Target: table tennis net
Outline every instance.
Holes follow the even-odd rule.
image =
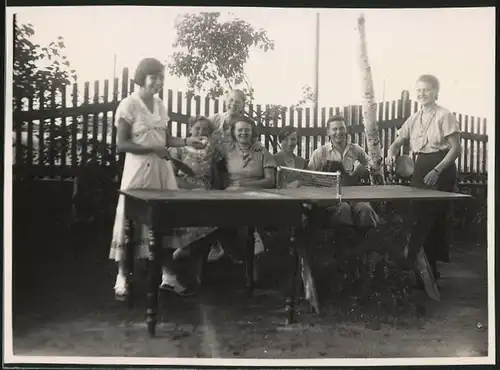
[[[340,197],[340,190],[341,172],[323,172],[280,166],[277,172],[277,182],[278,188],[303,187],[330,188]]]

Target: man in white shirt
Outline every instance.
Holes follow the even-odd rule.
[[[337,115],[329,118],[327,122],[327,134],[330,140],[328,143],[314,150],[308,164],[308,169],[315,171],[329,171],[328,166],[334,163],[343,168],[342,185],[358,185],[360,180],[367,172],[367,167],[370,165],[371,159],[367,154],[362,147],[354,143],[349,143],[347,139],[347,130],[344,118]],[[378,216],[369,203],[365,202],[354,202],[350,204],[343,202],[337,207],[333,207],[328,211],[332,212],[332,221],[343,224],[354,226],[364,233],[370,229],[377,226],[379,222]]]

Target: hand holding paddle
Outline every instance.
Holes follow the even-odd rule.
[[[394,170],[395,163],[396,161],[396,157],[389,154],[388,155],[385,159],[385,164],[388,170]]]
[[[385,158],[385,163],[387,168],[387,172],[392,176],[396,175],[401,178],[406,179],[410,178],[413,174],[414,168],[414,163],[412,158],[408,155],[402,155],[398,157],[393,156],[389,156]]]
[[[169,152],[167,147],[163,146],[159,146],[161,147],[157,147],[153,148],[154,153],[161,158],[163,158],[169,160],[171,159],[171,156]]]
[[[167,160],[171,160],[174,165],[176,169],[182,172],[186,175],[190,177],[196,177],[196,175],[192,168],[180,160],[175,158],[169,157],[171,158],[164,158]]]
[[[354,168],[350,175],[352,177],[356,179],[362,178],[363,176],[367,175],[369,170],[367,165],[364,165],[358,161],[355,161]]]

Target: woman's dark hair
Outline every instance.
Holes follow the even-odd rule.
[[[280,143],[284,141],[286,139],[293,133],[297,133],[298,135],[298,128],[297,128],[293,126],[285,126],[281,128],[278,135],[278,139]]]
[[[143,87],[145,83],[146,76],[151,75],[158,75],[163,73],[165,66],[161,62],[154,58],[146,58],[141,60],[135,72],[134,78],[134,82],[139,86]]]
[[[240,122],[244,122],[252,126],[252,132],[251,137],[253,141],[257,139],[258,135],[257,130],[257,126],[254,121],[250,118],[246,116],[240,116],[232,120],[234,122],[230,127],[230,134],[233,141],[236,141],[235,129],[236,123]]]
[[[212,123],[209,118],[206,117],[201,115],[197,115],[197,116],[189,118],[187,126],[188,130],[190,130],[197,122],[204,121],[208,122],[209,126],[209,134],[211,135],[213,131],[213,127]],[[188,134],[189,136],[189,131]]]
[[[194,117],[190,117],[188,121],[188,129],[192,128],[196,123],[202,121],[206,121],[210,124],[211,123],[210,119],[206,117],[201,115],[198,115]]]

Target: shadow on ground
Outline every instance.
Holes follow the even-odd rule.
[[[453,251],[453,263],[443,266],[441,286],[442,302],[431,302],[422,292],[415,292],[411,299],[420,302],[415,313],[368,321],[363,319],[363,309],[357,317],[347,315],[339,309],[334,297],[325,300],[323,312],[319,315],[309,312],[305,304],[300,307],[299,323],[285,327],[283,279],[279,276],[273,280],[268,277],[281,272],[269,263],[265,265],[267,279],[252,299],[245,296],[242,269],[223,261],[211,265],[206,289],[200,296],[182,299],[166,293],[162,295],[157,339],[149,340],[146,335],[145,318],[146,305],[145,292],[146,275],[143,266],[138,266],[139,291],[144,292],[133,309],[129,309],[114,300],[112,289],[116,272],[114,265],[107,260],[111,224],[108,220],[101,223],[101,227],[81,231],[71,239],[63,227],[20,232],[14,241],[15,260],[13,281],[14,299],[13,345],[15,355],[173,357],[274,358],[329,358],[486,356],[488,347],[486,246],[457,236]],[[77,259],[71,260],[72,251],[76,251]]]

